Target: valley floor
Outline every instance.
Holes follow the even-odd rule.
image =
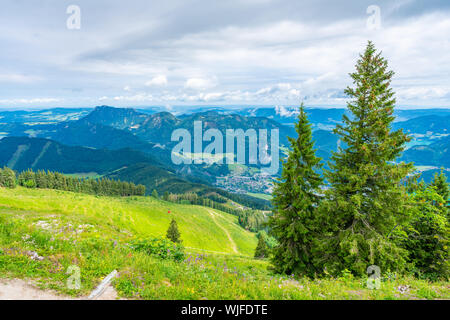
[[[252,259],[256,243],[255,235],[239,227],[236,217],[204,207],[174,204],[150,198],[115,198],[99,197],[52,190],[19,189],[0,189],[0,293],[11,290],[10,294],[0,295],[0,299],[14,298],[21,292],[29,292],[31,299],[39,299],[57,293],[56,297],[83,299],[113,270],[118,270],[118,276],[113,280],[112,285],[120,298],[135,299],[263,299],[450,299],[450,285],[447,281],[433,283],[408,277],[397,277],[393,274],[382,277],[380,290],[367,289],[367,279],[348,276],[332,279],[314,280],[276,275],[271,272],[267,261]],[[133,249],[130,244],[135,238],[164,237],[172,217],[177,220],[187,253],[183,262],[155,257]],[[81,286],[79,290],[69,288],[68,281],[73,275],[74,267],[79,268]]]

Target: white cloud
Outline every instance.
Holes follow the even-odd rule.
[[[282,117],[291,117],[291,116],[299,114],[299,111],[296,109],[289,109],[283,106],[276,106],[275,108],[276,114],[278,114]]]
[[[0,82],[4,82],[23,83],[31,83],[42,80],[42,78],[37,76],[26,75],[20,74],[0,74]]]
[[[397,89],[397,95],[400,99],[407,100],[411,100],[424,99],[429,100],[440,99],[445,97],[450,94],[450,87],[443,87],[440,86],[436,87],[405,87]]]
[[[207,102],[211,103],[218,102],[237,102],[250,103],[254,101],[266,102],[277,101],[285,103],[294,100],[299,103],[300,95],[300,90],[295,88],[291,83],[281,83],[272,87],[268,87],[260,89],[243,91],[241,90],[214,91],[197,90],[200,91],[192,95],[193,90],[187,90],[192,93],[181,91],[177,93],[170,93],[169,91],[157,92],[153,94],[141,93],[134,95],[127,96],[105,97],[98,98],[102,101],[141,102],[157,102],[162,103],[179,101],[180,102],[189,102],[193,103],[200,102]]]
[[[153,86],[166,86],[168,83],[167,77],[164,75],[160,75],[153,78],[149,81],[146,82],[145,85],[150,87]]]
[[[263,0],[241,0],[238,4],[228,1],[218,3],[206,1],[196,9],[189,0],[176,0],[158,4],[142,0],[135,0],[132,5],[98,0],[95,5],[85,0],[80,0],[82,9],[95,19],[85,20],[79,32],[68,32],[60,18],[61,6],[24,7],[13,0],[5,0],[4,8],[0,13],[0,62],[0,81],[4,89],[2,96],[3,101],[19,101],[21,97],[46,95],[51,96],[64,96],[64,104],[93,103],[99,100],[124,105],[130,103],[189,102],[244,102],[254,104],[297,104],[302,98],[310,103],[333,104],[346,102],[341,91],[351,83],[348,73],[353,72],[355,61],[370,38],[389,60],[390,68],[396,72],[393,84],[399,101],[428,106],[431,100],[437,100],[440,106],[449,106],[450,70],[450,18],[449,5],[443,1],[425,6],[414,0],[378,1],[382,15],[382,28],[374,32],[366,28],[367,13],[362,1],[350,1],[345,7],[333,1],[291,0],[281,7],[277,1]],[[98,2],[110,5],[106,12]],[[27,84],[26,93],[20,84]]]
[[[99,100],[104,101],[125,102],[149,102],[153,101],[153,96],[150,94],[140,93],[135,95],[127,96],[123,95],[119,96],[109,97],[103,97],[99,98]]]
[[[212,88],[216,86],[218,81],[214,78],[210,79],[202,78],[191,78],[187,80],[185,84],[185,88],[189,89],[198,90],[203,90]]]
[[[55,98],[36,98],[26,99],[20,98],[18,99],[0,99],[0,104],[4,104],[6,105],[10,104],[14,105],[19,104],[25,105],[30,104],[42,104],[58,102],[64,101],[63,100]]]

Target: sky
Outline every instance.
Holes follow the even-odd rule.
[[[182,105],[297,105],[302,99],[306,105],[341,106],[347,101],[343,91],[351,82],[348,74],[353,71],[357,59],[369,40],[373,41],[395,72],[393,84],[399,106],[410,108],[425,107],[450,107],[450,0],[234,0],[69,0],[2,0],[0,14],[0,109],[19,109],[53,107],[91,107],[99,105],[126,106],[164,106],[168,109]]]

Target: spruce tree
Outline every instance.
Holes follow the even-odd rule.
[[[298,137],[294,139],[289,136],[290,148],[287,158],[282,165],[282,176],[275,185],[273,196],[274,214],[269,220],[270,234],[278,240],[278,244],[273,250],[271,261],[276,272],[290,274],[294,273],[312,276],[316,272],[313,263],[312,248],[318,226],[315,219],[316,209],[320,200],[321,187],[323,180],[318,171],[322,168],[321,158],[316,157],[312,135],[311,126],[308,120],[302,103],[295,127]]]
[[[152,197],[157,198],[159,198],[158,191],[157,193],[156,189],[153,189],[152,193]]]
[[[407,216],[409,202],[407,193],[402,184],[412,169],[412,164],[394,163],[410,139],[401,131],[391,131],[395,101],[394,93],[390,86],[394,72],[388,70],[388,62],[376,50],[372,42],[369,42],[365,51],[356,64],[356,72],[350,74],[355,88],[348,87],[345,92],[351,101],[347,103],[349,116],[344,115],[342,125],[338,125],[334,131],[340,138],[342,145],[337,152],[333,154],[330,170],[325,172],[325,176],[330,185],[320,211],[322,224],[327,227],[323,240],[316,249],[322,253],[317,261],[327,272],[337,274],[346,269],[355,274],[364,275],[369,265],[377,265],[382,271],[402,269],[406,252],[395,245],[389,238],[392,232]]]
[[[177,223],[174,218],[172,220],[166,234],[166,238],[170,240],[175,243],[180,243],[182,242],[180,238],[180,232],[179,232]]]
[[[261,234],[259,238],[257,246],[255,250],[255,255],[253,256],[257,259],[262,259],[267,257],[268,255],[268,248],[266,242],[266,238],[265,236]]]

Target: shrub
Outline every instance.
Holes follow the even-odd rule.
[[[36,188],[36,185],[35,180],[30,180],[32,179],[23,181],[23,186],[27,188]]]
[[[435,187],[431,186],[423,186],[416,191],[412,198],[416,204],[410,221],[397,231],[394,235],[400,245],[409,251],[409,261],[413,266],[413,271],[416,276],[433,280],[440,278],[448,279],[449,273],[448,250],[448,238],[449,230],[448,221],[446,217],[446,209],[444,205],[445,201],[437,192]]]
[[[143,252],[149,255],[156,256],[163,259],[171,259],[177,261],[183,261],[185,256],[184,249],[182,245],[174,243],[166,239],[154,238],[149,239],[139,240],[133,241],[131,245],[132,249],[139,252]]]

